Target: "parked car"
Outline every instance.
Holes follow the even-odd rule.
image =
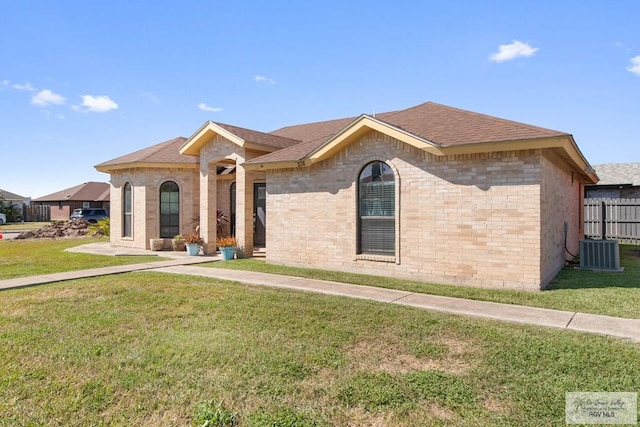
[[[6,219],[6,215],[4,213],[0,213],[0,225],[4,225],[7,221]]]
[[[97,223],[97,221],[108,218],[108,214],[105,209],[93,208],[83,208],[79,209],[75,209],[70,216],[70,219],[73,220],[83,219],[88,222],[93,223]]]

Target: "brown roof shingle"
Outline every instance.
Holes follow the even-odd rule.
[[[438,104],[430,101],[407,109],[377,114],[375,119],[442,147],[469,144],[514,141],[569,136],[565,133]],[[316,150],[360,117],[349,117],[333,120],[285,127],[268,133],[261,132],[222,123],[210,122],[247,141],[276,148],[279,150],[248,161],[247,164],[258,163],[284,162],[301,160]],[[97,165],[96,169],[108,172],[112,166],[134,163],[167,163],[198,164],[198,156],[182,155],[178,152],[188,139],[178,137]]]
[[[35,202],[52,201],[103,201],[109,199],[108,194],[109,194],[110,184],[103,182],[87,182],[82,184],[72,187],[34,199]]]
[[[109,169],[110,166],[133,163],[170,163],[193,164],[199,164],[198,158],[191,156],[179,154],[179,150],[186,140],[184,137],[178,137],[173,139],[157,144],[96,165],[97,170]]]
[[[565,133],[478,113],[455,108],[431,102],[427,102],[404,110],[376,115],[376,119],[380,120],[441,146],[525,140],[569,135]]]
[[[302,140],[283,136],[272,133],[266,133],[231,125],[217,122],[210,122],[221,127],[246,141],[278,148],[284,148],[299,144]]]
[[[376,114],[375,119],[429,141],[438,146],[448,146],[468,144],[526,140],[550,137],[566,136],[569,134],[552,130],[433,103],[427,102],[408,109]],[[253,159],[246,163],[261,163],[295,161],[300,160],[314,151],[355,120],[357,117],[286,127],[271,133],[303,140],[300,144]]]

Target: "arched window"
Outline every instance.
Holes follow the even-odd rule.
[[[366,165],[359,175],[358,196],[358,253],[363,254],[395,255],[395,179],[392,169],[385,162],[375,161]]]
[[[167,181],[162,184],[160,188],[160,238],[171,238],[179,234],[179,189],[177,184],[172,181]]]
[[[132,189],[131,185],[128,181],[123,188],[123,196],[122,227],[122,237],[132,237]]]

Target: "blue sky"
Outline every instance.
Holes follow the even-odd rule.
[[[346,1],[199,1],[161,2],[139,1],[0,1],[0,189],[35,198],[88,181],[108,181],[109,175],[95,171],[93,165],[178,136],[191,136],[207,119],[267,132],[288,125],[401,109],[430,101],[571,133],[591,164],[640,161],[638,129],[640,115],[640,1]]]

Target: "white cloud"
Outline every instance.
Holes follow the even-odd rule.
[[[36,105],[43,107],[50,105],[61,105],[66,102],[66,98],[47,89],[45,89],[32,96],[31,102]]]
[[[118,104],[112,100],[109,96],[99,96],[95,97],[90,95],[82,95],[83,102],[81,107],[73,107],[77,110],[82,110],[90,112],[107,112],[118,108]]]
[[[158,104],[160,103],[160,99],[154,94],[150,92],[143,92],[142,95],[143,97],[152,102],[156,104]]]
[[[267,83],[273,85],[277,84],[276,83],[275,81],[270,78],[260,75],[255,75],[254,77],[254,81],[258,83]]]
[[[201,111],[214,112],[218,112],[222,111],[222,108],[216,107],[212,107],[204,103],[200,103],[199,102],[198,107]]]
[[[515,40],[510,44],[500,45],[497,52],[491,55],[489,59],[495,62],[502,62],[512,60],[521,57],[530,57],[534,55],[540,48],[533,48],[531,45]]]
[[[25,83],[27,84],[15,84],[11,85],[12,88],[17,90],[21,90],[33,92],[37,91],[38,90],[29,83]]]
[[[638,76],[640,76],[640,55],[631,58],[631,65],[626,69],[630,72]]]

